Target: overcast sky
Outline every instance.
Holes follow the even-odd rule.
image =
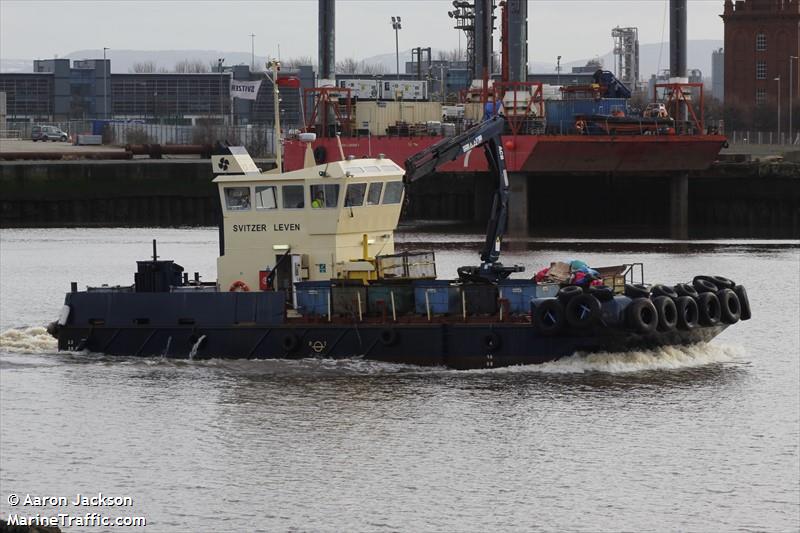
[[[194,49],[250,52],[250,34],[255,33],[256,54],[276,56],[280,45],[281,58],[305,56],[317,57],[317,0],[183,1],[149,0],[126,1],[26,0],[0,0],[0,59],[31,59],[61,56],[75,50],[110,48],[109,56],[113,58],[113,49],[163,50],[168,49]],[[563,55],[563,62],[604,54],[612,48],[611,29],[616,25],[638,27],[641,44],[669,39],[667,0],[562,0],[558,1],[530,0],[529,5],[529,61],[554,61],[557,55]],[[362,58],[394,51],[394,38],[389,16],[401,15],[403,27],[399,36],[401,50],[419,46],[450,50],[459,46],[459,36],[446,12],[453,7],[448,0],[338,0],[336,6],[336,54],[339,59],[346,57]],[[723,11],[723,0],[689,0],[688,39],[723,39],[723,24],[718,15]]]

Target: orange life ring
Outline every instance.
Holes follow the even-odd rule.
[[[239,280],[237,280],[230,285],[229,290],[231,292],[237,291],[241,290],[241,292],[249,292],[250,290],[249,286],[243,281]]]

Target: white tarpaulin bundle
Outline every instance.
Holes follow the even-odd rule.
[[[256,100],[262,80],[256,81],[240,81],[231,79],[230,86],[230,94],[231,98],[237,98],[251,100]]]

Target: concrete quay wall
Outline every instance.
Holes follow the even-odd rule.
[[[685,175],[512,175],[511,230],[517,235],[576,237],[675,237],[676,217],[691,238],[732,237],[747,238],[800,238],[800,164],[795,163],[747,164],[718,164],[708,170]],[[217,224],[219,206],[208,160],[135,160],[127,161],[0,162],[0,224],[5,227],[156,226],[209,226]],[[403,220],[448,220],[480,228],[487,218],[495,184],[487,174],[438,174],[411,184]]]

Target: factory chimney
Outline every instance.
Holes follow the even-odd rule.
[[[508,62],[508,81],[517,81],[522,82],[527,81],[528,26],[527,15],[527,0],[506,0],[504,8],[507,12],[507,34],[503,37],[508,39],[508,46],[503,48],[505,53],[507,51],[508,57],[502,59]]]
[[[474,75],[476,79],[483,79],[492,75],[492,51],[493,14],[494,0],[475,0],[474,36],[475,58],[475,70]]]
[[[670,77],[686,78],[687,73],[687,0],[670,0],[669,4],[670,10]]]
[[[318,65],[318,79],[333,80],[335,76],[335,0],[318,0]]]

